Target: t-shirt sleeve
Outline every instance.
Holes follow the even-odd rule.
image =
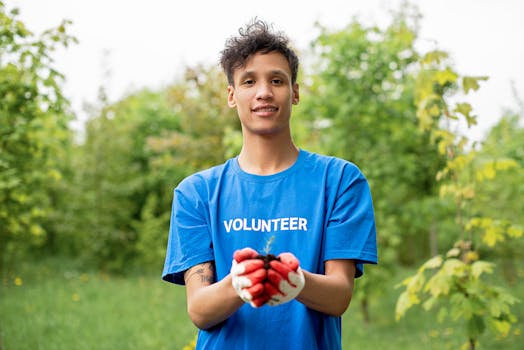
[[[336,194],[328,218],[325,240],[325,249],[324,260],[339,259],[348,259],[355,260],[357,269],[355,277],[359,277],[364,273],[363,264],[376,264],[378,260],[376,241],[376,228],[372,198],[368,183],[364,176],[355,165],[348,163],[342,168],[342,173],[335,182]]]
[[[198,190],[193,181],[184,180],[175,190],[173,198],[169,232],[165,263],[162,275],[163,280],[178,284],[184,284],[183,273],[191,267],[204,262],[214,260],[210,235],[207,217],[206,204],[201,198],[202,194]]]

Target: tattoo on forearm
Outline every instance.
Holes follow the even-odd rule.
[[[200,282],[207,285],[213,283],[215,278],[215,271],[214,264],[210,262],[207,262],[187,271],[185,278],[186,283],[195,277],[200,279]]]

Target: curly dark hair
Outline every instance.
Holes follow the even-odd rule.
[[[233,75],[234,71],[238,68],[244,66],[249,57],[257,53],[264,53],[277,52],[282,54],[288,61],[292,75],[292,83],[296,82],[299,63],[299,59],[294,51],[289,45],[289,39],[281,32],[273,32],[270,28],[268,24],[263,21],[255,19],[244,28],[239,29],[239,36],[229,38],[226,42],[224,50],[221,51],[220,64],[226,75],[229,84],[234,86]]]

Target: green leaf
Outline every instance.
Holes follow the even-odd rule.
[[[456,247],[454,247],[447,252],[446,257],[449,258],[454,257],[458,257],[460,254],[460,249]]]
[[[465,263],[460,260],[452,258],[453,259],[450,259],[446,260],[441,269],[442,273],[452,276],[454,275],[459,277],[464,275],[466,267],[467,267]]]
[[[273,235],[270,237],[269,237],[263,250],[266,255],[270,253],[271,249],[271,247],[275,238],[275,236]]]
[[[502,314],[508,312],[508,305],[503,302],[503,301],[496,299],[490,299],[489,306],[488,305],[490,316],[494,318],[500,318]]]
[[[511,328],[511,323],[507,321],[493,320],[492,323],[499,334],[499,335],[503,337],[507,337]]]
[[[427,269],[433,269],[437,268],[441,266],[443,261],[442,257],[439,255],[438,255],[425,262],[419,269],[420,273],[421,272]]]
[[[428,281],[424,289],[425,292],[429,292],[433,297],[437,297],[443,295],[447,295],[451,289],[452,283],[451,276],[446,274],[440,271],[432,276]]]
[[[470,350],[471,345],[469,341],[464,342],[461,346],[460,349],[461,350]]]
[[[486,228],[482,237],[482,241],[486,243],[489,247],[493,247],[499,242],[500,242],[504,241],[504,237],[503,230],[499,227],[495,226],[491,226]]]
[[[435,64],[433,63],[439,64],[444,60],[448,58],[449,54],[446,52],[438,50],[433,50],[435,51],[431,51],[424,55],[425,56],[421,59],[421,63],[426,64]]]
[[[405,280],[407,282],[406,285],[406,289],[412,293],[415,293],[421,290],[425,282],[425,278],[423,274],[419,273]]]
[[[513,225],[507,229],[507,233],[509,237],[515,238],[519,238],[523,236],[523,229],[520,227]]]
[[[423,309],[427,311],[431,310],[436,304],[438,300],[436,297],[430,297],[423,303],[422,304]]]
[[[468,337],[471,339],[478,339],[481,334],[485,331],[485,324],[483,318],[479,316],[475,315],[474,316],[470,318],[467,322],[467,329]]]
[[[493,272],[494,264],[492,263],[487,262],[483,261],[475,261],[471,266],[471,272],[473,277],[477,279],[479,278],[482,273],[486,273],[490,274]]]
[[[444,85],[448,83],[455,83],[458,77],[458,75],[449,68],[444,69],[446,70],[436,72],[434,76],[434,80],[440,85]]]
[[[455,108],[454,111],[459,113],[463,115],[467,123],[467,126],[470,127],[477,124],[476,116],[472,115],[471,114],[472,108],[471,104],[467,103],[457,103]]]
[[[397,322],[401,317],[403,317],[407,310],[412,306],[420,303],[420,299],[418,298],[416,294],[411,293],[407,291],[404,291],[399,297],[396,304],[396,308],[395,313]]]
[[[488,76],[481,76],[477,77],[465,76],[467,77],[463,77],[463,90],[466,94],[471,90],[475,91],[479,89],[480,85],[479,86],[479,81],[484,81],[488,80]]]

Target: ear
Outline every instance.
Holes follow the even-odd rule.
[[[299,87],[298,83],[294,83],[292,87],[292,104],[297,105],[298,105],[299,101]]]
[[[231,84],[230,86],[229,84],[227,93],[228,97],[228,106],[232,108],[234,108],[236,107],[236,103],[234,95],[235,91],[234,87]]]

